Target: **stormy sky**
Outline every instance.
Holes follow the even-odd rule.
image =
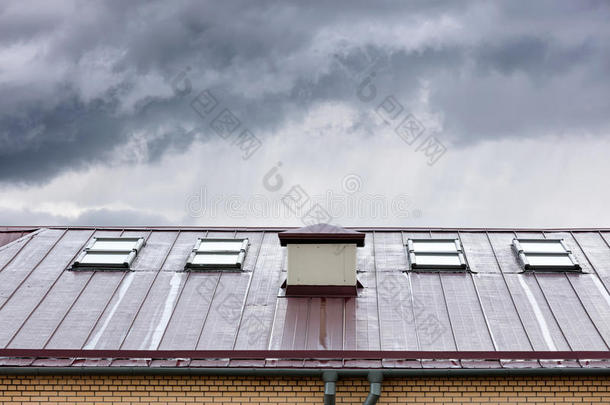
[[[610,3],[603,1],[517,1],[493,3],[481,1],[373,1],[298,2],[278,1],[4,1],[0,1],[0,225],[300,225],[318,219],[346,225],[529,227],[610,226],[608,178],[610,166]]]

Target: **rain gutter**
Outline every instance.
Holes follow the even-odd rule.
[[[610,367],[572,368],[565,367],[545,368],[465,369],[464,368],[412,369],[347,369],[301,368],[297,369],[293,368],[204,368],[170,367],[117,366],[105,367],[70,366],[66,367],[26,367],[0,367],[0,375],[164,375],[168,376],[175,375],[246,376],[287,376],[316,377],[321,378],[325,372],[337,373],[337,377],[367,377],[372,373],[379,373],[384,378],[411,377],[427,377],[440,376],[444,377],[461,376],[513,376],[522,375],[539,376],[562,375],[610,375]]]

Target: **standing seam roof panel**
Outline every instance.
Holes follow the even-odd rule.
[[[270,341],[276,308],[277,295],[280,291],[279,286],[282,280],[281,266],[282,262],[282,250],[276,233],[266,233],[256,237],[262,237],[259,250],[257,253],[247,297],[240,321],[240,325],[234,345],[235,349],[255,348],[262,349],[267,349]]]

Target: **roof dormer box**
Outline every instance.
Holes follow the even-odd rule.
[[[318,224],[279,233],[280,244],[287,247],[288,266],[287,270],[288,274],[285,285],[287,296],[356,296],[359,283],[356,276],[357,266],[357,248],[365,245],[365,234],[363,233],[328,224]]]

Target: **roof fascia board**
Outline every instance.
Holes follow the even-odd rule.
[[[34,357],[57,358],[150,358],[157,359],[180,358],[207,359],[211,358],[246,359],[393,359],[449,359],[472,360],[604,360],[610,360],[610,351],[399,351],[325,350],[89,350],[67,349],[0,349],[0,357]]]

